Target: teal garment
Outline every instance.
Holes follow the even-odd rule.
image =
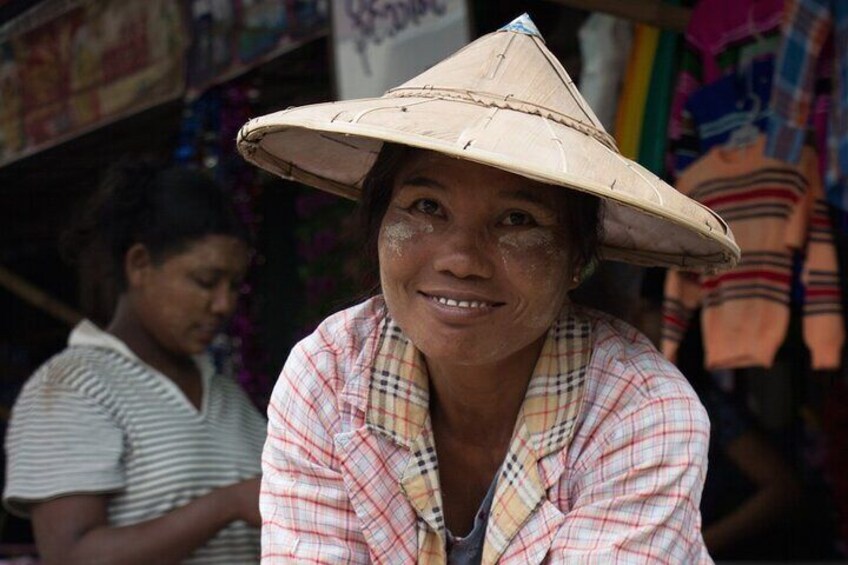
[[[677,64],[677,48],[680,34],[672,31],[661,31],[652,70],[643,121],[637,161],[646,168],[660,177],[664,176],[664,161],[666,152],[668,123],[672,101],[673,82]],[[669,5],[679,5],[679,0],[666,0]]]

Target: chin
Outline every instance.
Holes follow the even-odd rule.
[[[497,362],[509,356],[512,352],[513,346],[501,343],[481,343],[475,340],[449,339],[439,340],[427,339],[421,340],[420,347],[415,339],[411,340],[427,359],[445,361],[455,365],[474,366]]]

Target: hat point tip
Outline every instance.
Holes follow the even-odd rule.
[[[525,34],[538,37],[538,38],[543,39],[541,34],[533,21],[527,12],[524,12],[523,14],[516,18],[511,22],[500,29],[499,31],[506,31]]]

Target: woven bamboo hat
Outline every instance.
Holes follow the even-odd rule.
[[[500,30],[480,38],[418,76],[378,98],[336,102],[294,108],[251,119],[238,134],[238,150],[249,161],[273,173],[347,198],[358,199],[363,182],[385,141],[430,150],[495,167],[542,182],[594,194],[605,201],[601,257],[645,265],[672,266],[710,272],[734,266],[741,254],[726,223],[715,212],[688,198],[639,165],[623,157],[560,63],[549,51],[531,19],[525,14]]]

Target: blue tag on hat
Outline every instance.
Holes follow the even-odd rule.
[[[543,39],[541,34],[536,26],[528,14],[524,13],[507,25],[501,28],[499,31],[509,31],[538,37]]]

